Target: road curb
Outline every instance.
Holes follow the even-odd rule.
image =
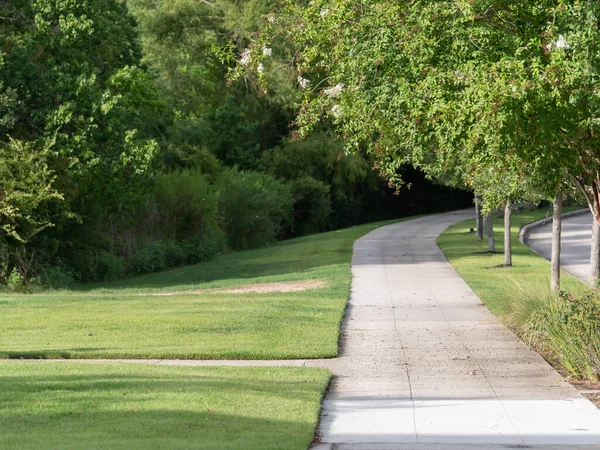
[[[552,223],[553,219],[552,217],[547,217],[549,218],[542,219],[523,226],[519,232],[518,238],[521,243],[531,248],[527,243],[528,238],[530,233],[533,229],[539,228]],[[590,212],[588,208],[584,208],[579,210],[568,212],[562,215],[563,220],[565,218],[582,215]],[[536,251],[532,249],[534,252]]]

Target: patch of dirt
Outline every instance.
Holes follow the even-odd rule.
[[[306,291],[306,290],[322,288],[327,286],[327,282],[323,280],[306,280],[302,281],[280,282],[247,284],[237,288],[223,289],[182,290],[143,294],[138,295],[161,296],[188,295],[195,295],[207,293],[225,293],[234,294],[257,293],[284,293]]]
[[[591,401],[596,407],[600,408],[600,394],[587,394],[583,393],[582,395],[583,395]]]
[[[327,283],[323,280],[304,280],[306,281],[286,282],[260,283],[247,285],[237,288],[216,291],[216,292],[233,293],[251,293],[290,292],[296,292],[326,287]]]
[[[566,381],[577,389],[580,393],[582,395],[591,401],[594,405],[600,409],[600,381],[582,380],[575,379],[569,376],[567,372],[563,369],[565,368],[555,366],[555,369],[564,377]]]

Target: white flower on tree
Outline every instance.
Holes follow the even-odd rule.
[[[324,94],[329,97],[332,98],[337,98],[342,92],[345,86],[342,82],[330,88],[324,90]]]
[[[250,64],[252,60],[251,53],[250,49],[245,49],[242,54],[240,61],[240,64],[244,67],[248,67]]]
[[[560,34],[555,42],[551,43],[546,46],[547,50],[550,51],[553,49],[562,50],[566,50],[570,48],[570,45],[564,36],[564,35]]]
[[[310,82],[308,79],[301,77],[303,76],[299,76],[298,75],[297,80],[302,89],[306,89],[309,86]]]
[[[272,48],[264,46],[262,50],[262,52],[264,56],[269,56],[269,58],[272,54]]]
[[[330,11],[330,9],[328,8],[325,8],[321,9],[319,14],[321,17],[325,17]]]
[[[334,105],[331,109],[331,114],[336,118],[338,118],[342,116],[343,111],[341,106],[339,105]]]
[[[559,35],[558,39],[554,44],[555,48],[560,49],[569,49],[570,47],[565,37],[561,34],[562,35]]]
[[[264,71],[264,67],[262,63],[259,63],[258,67],[257,65],[257,69],[258,73],[263,73]]]

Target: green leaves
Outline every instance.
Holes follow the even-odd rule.
[[[6,144],[0,144],[0,247],[10,242],[24,244],[44,229],[52,226],[52,219],[50,211],[47,207],[50,202],[63,200],[63,196],[53,188],[54,176],[46,161],[47,152],[41,151],[30,144],[26,144],[20,141],[11,140]]]
[[[455,183],[477,189],[492,203],[521,197],[536,198],[551,195],[568,173],[585,178],[594,175],[600,185],[597,171],[588,168],[600,166],[597,138],[600,133],[594,129],[600,109],[598,82],[600,65],[597,24],[600,6],[590,0],[568,3],[552,0],[538,2],[461,0],[442,2],[424,0],[402,3],[379,0],[357,3],[339,0],[304,4],[287,1],[281,14],[271,21],[250,51],[252,63],[246,72],[261,61],[260,48],[284,39],[290,40],[298,50],[292,62],[302,80],[310,80],[296,124],[299,136],[306,136],[320,120],[330,120],[353,149],[365,143],[374,156],[381,172],[389,179],[399,184],[398,167],[407,163],[420,167],[433,177],[451,178]],[[329,95],[341,83],[345,87],[340,95]],[[245,71],[237,68],[238,77]]]

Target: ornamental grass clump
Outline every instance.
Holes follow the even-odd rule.
[[[597,290],[586,288],[570,293],[563,291],[552,292],[549,288],[533,283],[523,285],[513,284],[507,293],[507,313],[508,323],[528,345],[540,352],[550,360],[562,366],[572,377],[598,381],[600,377],[600,296]]]
[[[580,295],[572,295],[560,290],[548,309],[549,314],[548,345],[552,352],[556,355],[563,366],[570,374],[578,378],[584,378],[598,381],[600,377],[600,298],[597,291],[590,290]]]

